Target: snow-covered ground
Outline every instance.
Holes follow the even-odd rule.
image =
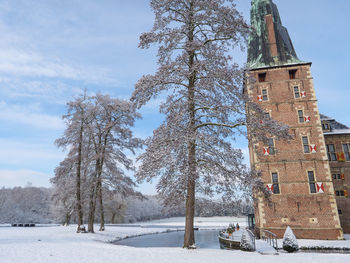
[[[255,252],[246,252],[238,251],[206,249],[188,250],[180,248],[137,248],[114,245],[107,242],[125,237],[150,233],[167,231],[164,227],[157,228],[153,226],[158,223],[153,221],[140,226],[126,227],[107,227],[106,231],[102,233],[97,231],[97,234],[75,234],[75,226],[63,227],[61,226],[26,228],[0,227],[0,262],[3,263],[35,263],[49,263],[53,262],[76,263],[82,262],[91,263],[107,262],[130,263],[173,263],[192,262],[196,263],[233,262],[238,263],[257,262],[262,263],[281,262],[292,263],[299,262],[318,263],[335,262],[339,263],[344,262],[349,262],[350,255],[340,254],[325,254],[305,253],[287,254],[281,253],[277,256],[269,255],[261,255]],[[205,227],[223,227],[235,220],[231,218],[231,220],[218,218],[214,219],[196,219],[197,223]],[[181,226],[180,219],[172,220],[158,221],[159,224],[168,225],[176,225]],[[346,242],[350,248],[350,241],[339,241]],[[145,228],[147,224],[152,226],[151,228]]]

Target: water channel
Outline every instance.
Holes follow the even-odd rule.
[[[136,237],[129,238],[114,242],[114,244],[119,245],[142,248],[159,247],[183,247],[184,231],[178,231],[176,232],[170,232],[158,234],[152,234],[144,235]],[[211,249],[220,249],[219,241],[218,238],[219,230],[199,230],[195,232],[196,247],[200,248]],[[302,250],[299,252],[310,253],[321,253],[350,254],[349,250],[324,249],[319,250]]]
[[[137,237],[128,238],[115,242],[115,244],[136,247],[144,248],[151,247],[183,247],[184,231],[178,231],[176,232],[172,232],[166,233],[145,235]],[[220,249],[219,241],[218,238],[219,230],[199,230],[195,232],[196,246],[200,248],[213,249]]]

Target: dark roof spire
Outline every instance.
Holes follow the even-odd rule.
[[[288,33],[287,29],[283,27],[277,7],[271,0],[252,0],[251,13],[251,26],[254,28],[249,37],[248,54],[248,68],[253,69],[283,65],[305,63],[298,59],[291,40]]]

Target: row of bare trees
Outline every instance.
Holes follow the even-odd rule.
[[[131,103],[127,101],[112,98],[107,95],[97,94],[89,97],[86,94],[68,103],[68,112],[63,117],[66,123],[66,129],[63,136],[55,141],[58,147],[68,150],[67,156],[55,170],[55,176],[51,180],[55,188],[55,199],[67,205],[67,211],[76,209],[78,223],[77,232],[85,231],[84,221],[88,223],[88,232],[94,232],[95,212],[97,207],[99,208],[100,226],[100,231],[104,231],[104,190],[114,189],[122,196],[139,194],[134,191],[135,182],[126,174],[126,171],[134,170],[133,162],[128,155],[134,154],[136,149],[142,147],[142,140],[134,137],[131,129],[136,119],[140,117]],[[88,205],[87,220],[84,220],[83,209],[83,203]]]

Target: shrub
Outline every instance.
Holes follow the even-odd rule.
[[[296,238],[291,228],[288,226],[285,232],[283,239],[283,249],[289,253],[291,253],[299,250],[299,246]]]
[[[247,231],[248,230],[244,230],[241,238],[240,245],[241,250],[246,251],[254,251],[254,246],[253,241]]]

